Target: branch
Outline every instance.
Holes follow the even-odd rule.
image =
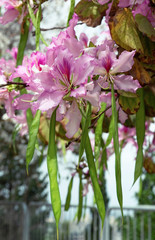
[[[9,81],[5,84],[1,84],[0,87],[1,88],[11,85],[19,85],[24,87],[28,87],[29,85],[25,83],[15,82],[9,82]]]
[[[44,28],[40,28],[40,31],[49,31],[58,30],[62,30],[68,28],[67,26],[56,26],[58,27]],[[81,22],[79,23],[77,23],[77,25],[81,25],[84,23]],[[35,36],[35,31],[32,31],[32,35]]]

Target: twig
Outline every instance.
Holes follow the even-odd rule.
[[[44,28],[40,28],[40,31],[49,31],[58,30],[62,30],[68,28],[67,26],[61,26],[63,27],[60,26],[56,26],[58,27]],[[77,23],[77,25],[82,25],[83,23],[84,22],[81,22]],[[35,36],[35,31],[32,31],[32,35]]]
[[[11,85],[20,85],[26,87],[30,86],[29,85],[25,83],[15,82],[8,82],[5,84],[1,84],[0,87],[1,88]]]

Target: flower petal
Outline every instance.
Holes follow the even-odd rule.
[[[15,20],[19,14],[19,12],[15,9],[10,9],[6,11],[2,17],[0,17],[0,23],[4,25]]]
[[[67,112],[66,117],[69,120],[65,127],[67,132],[66,135],[69,138],[73,137],[76,132],[78,131],[80,124],[82,116],[81,115],[80,111],[76,102],[74,100],[71,106]]]
[[[126,113],[120,108],[119,109],[119,119],[122,124],[126,121],[128,117]]]
[[[114,88],[117,89],[126,91],[130,92],[134,92],[139,88],[141,87],[138,81],[137,80],[133,80],[133,77],[132,76],[121,74],[123,75],[120,75],[113,77],[114,81]]]
[[[130,52],[126,51],[123,51],[119,57],[119,59],[115,60],[115,62],[113,64],[113,70],[110,71],[112,75],[113,74],[120,72],[125,72],[130,70],[131,69],[134,62],[133,58],[135,54],[135,50]]]
[[[61,91],[56,91],[52,92],[43,92],[38,99],[36,103],[34,101],[33,105],[35,108],[35,105],[39,107],[37,108],[40,109],[42,111],[48,111],[50,109],[58,106],[64,95],[65,94]]]

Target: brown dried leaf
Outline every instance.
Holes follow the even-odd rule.
[[[85,23],[86,23],[87,26],[95,27],[101,24],[102,19],[104,15],[105,17],[106,11],[108,8],[108,4],[102,5],[99,4],[92,1],[85,0],[81,0],[76,6],[75,9],[75,13],[79,16],[79,20],[80,20]]]

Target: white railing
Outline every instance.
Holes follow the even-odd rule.
[[[56,227],[51,204],[41,203],[31,203],[27,206],[26,204],[18,202],[0,202],[0,240],[56,240]],[[79,223],[77,221],[77,206],[71,205],[69,211],[65,212],[62,205],[62,212],[59,227],[59,240],[99,240],[100,226],[100,222],[98,214],[96,208],[90,207],[83,208],[83,215]]]
[[[122,220],[120,208],[116,207],[112,207],[107,210],[103,234],[101,230],[101,225],[96,208],[90,207],[83,208],[83,215],[79,224],[77,221],[77,206],[72,205],[67,213],[64,211],[64,207],[62,205],[62,213],[59,226],[59,240],[155,240],[155,206],[146,206],[146,205],[134,207],[125,207],[123,211],[124,213],[124,222],[122,225]],[[32,203],[27,206],[25,203],[19,202],[10,202],[0,201],[0,240],[56,240],[56,227],[51,204],[41,203]]]
[[[120,208],[116,207],[112,207],[108,209],[106,216],[106,219],[104,231],[104,240],[155,240],[155,206],[141,205],[142,206],[130,207],[125,207],[123,208],[124,218],[123,223],[122,225],[122,220]]]

